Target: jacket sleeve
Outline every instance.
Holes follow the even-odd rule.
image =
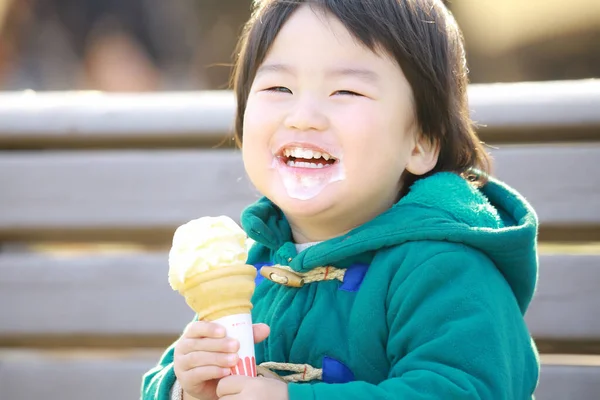
[[[289,400],[333,400],[374,399],[389,400],[470,399],[516,400],[531,399],[538,380],[538,361],[537,354],[510,286],[489,258],[475,250],[459,247],[458,251],[435,254],[424,263],[405,274],[397,273],[390,283],[390,288],[387,298],[387,320],[389,334],[386,351],[390,367],[388,379],[376,385],[361,381],[339,384],[289,384]]]
[[[147,372],[143,377],[141,391],[141,400],[170,400],[171,391],[176,379],[173,366],[174,344],[172,344],[164,353],[156,366]]]

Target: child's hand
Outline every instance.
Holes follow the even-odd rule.
[[[189,324],[174,349],[174,371],[181,386],[186,394],[201,400],[217,400],[216,388],[220,378],[230,375],[230,367],[235,366],[238,361],[237,351],[239,350],[239,344],[237,340],[225,337],[225,329],[218,324],[201,321],[197,321]],[[253,326],[255,343],[263,341],[269,334],[269,327],[264,324],[257,324]]]
[[[287,384],[281,380],[261,377],[256,378],[244,376],[230,376],[221,379],[217,386],[217,395],[220,400],[289,400]]]

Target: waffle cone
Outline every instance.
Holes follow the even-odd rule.
[[[187,303],[198,315],[198,320],[213,321],[228,316],[238,314],[250,314],[252,307],[251,298],[255,288],[256,267],[242,264],[207,271],[197,274],[186,280],[184,287],[180,291]]]

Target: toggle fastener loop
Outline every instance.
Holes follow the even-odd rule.
[[[286,286],[299,288],[305,285],[304,278],[292,271],[286,269],[270,267],[265,266],[260,269],[260,272],[262,276],[276,283],[281,284]]]

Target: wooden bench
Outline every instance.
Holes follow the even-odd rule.
[[[167,284],[167,252],[175,227],[197,216],[227,214],[236,218],[243,207],[257,197],[243,171],[241,157],[225,137],[231,126],[234,102],[231,92],[111,95],[94,93],[0,94],[0,310],[0,399],[96,400],[138,398],[141,375],[157,361],[162,350],[177,337],[192,315],[180,297]],[[600,81],[569,82],[474,85],[470,88],[471,105],[483,139],[493,146],[497,176],[520,190],[534,205],[540,217],[540,276],[538,292],[526,318],[542,354],[542,372],[537,400],[594,399],[600,398],[600,184]]]

